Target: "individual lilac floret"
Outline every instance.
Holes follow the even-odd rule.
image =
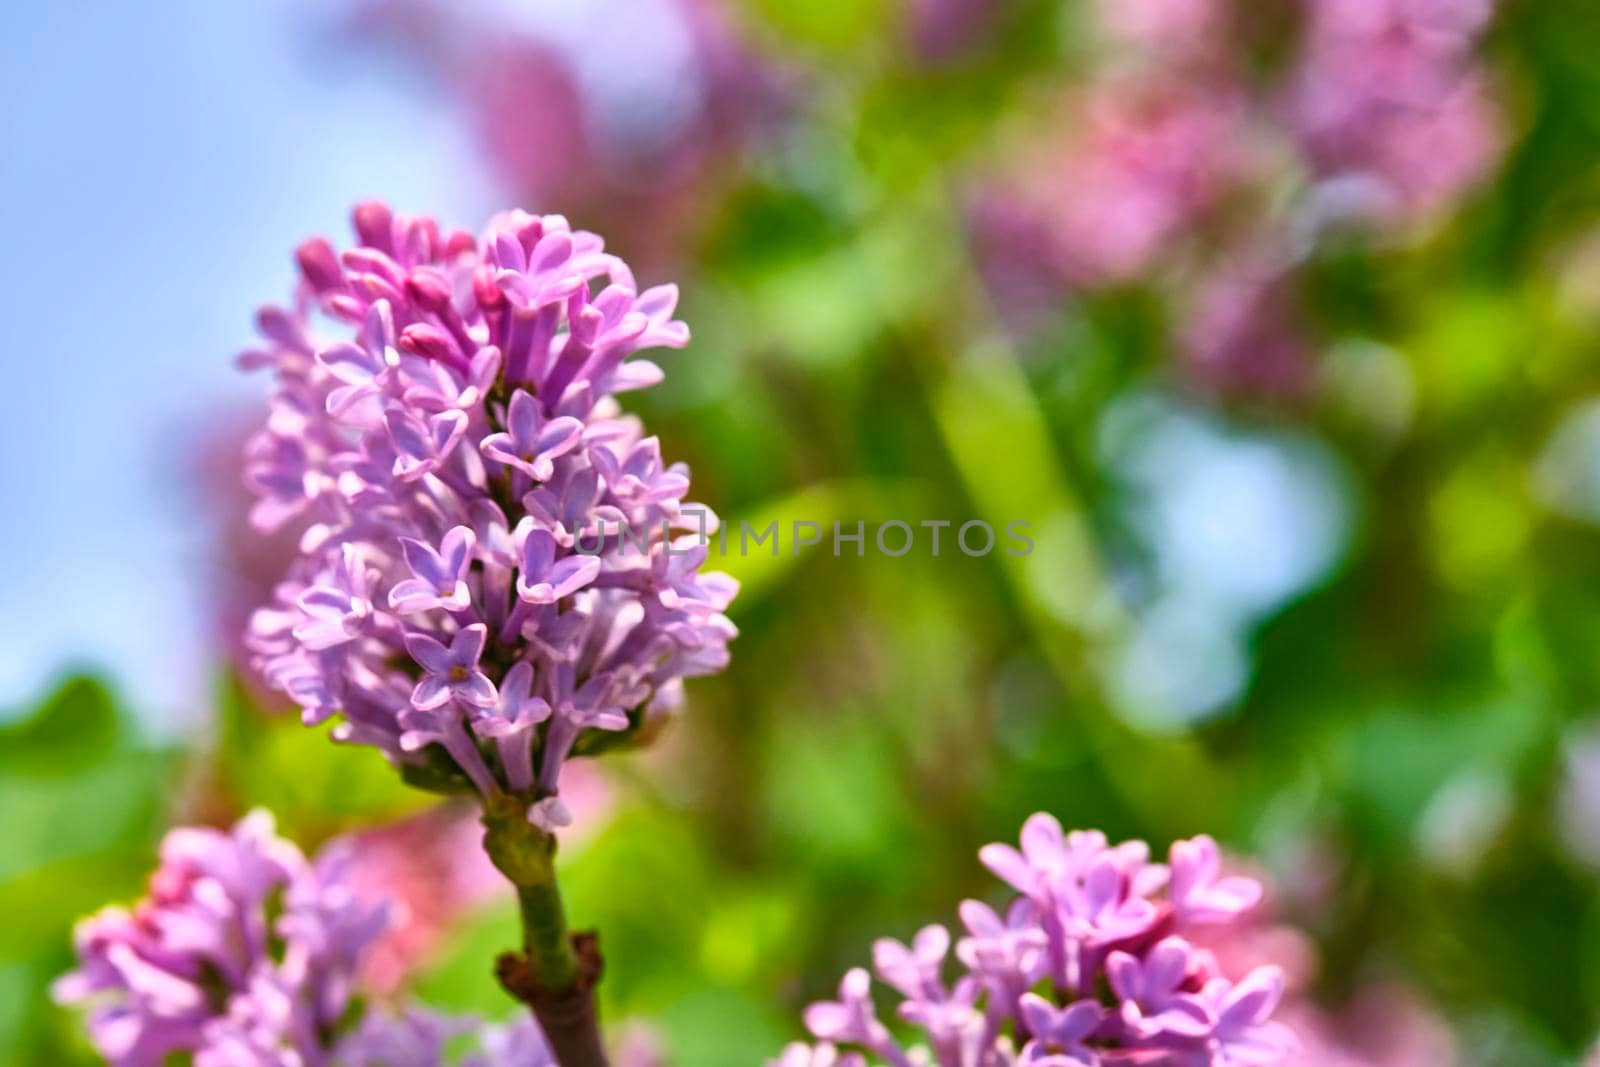
[[[1217,923],[1228,922],[1254,907],[1261,900],[1262,888],[1258,881],[1245,877],[1219,877],[1221,869],[1221,853],[1215,841],[1206,834],[1193,839],[1175,843],[1171,850],[1171,901],[1181,920],[1196,923]]]
[[[1020,893],[1001,916],[985,904],[967,900],[960,912],[969,934],[954,946],[963,971],[950,983],[945,976],[950,937],[940,926],[924,928],[909,946],[887,939],[874,945],[874,971],[901,999],[895,1014],[920,1034],[908,1045],[876,1014],[870,973],[858,968],[847,973],[836,1000],[813,1004],[804,1016],[819,1045],[791,1045],[770,1067],[1162,1067],[1263,1067],[1284,1062],[1296,1046],[1291,1032],[1271,1018],[1284,992],[1284,973],[1276,966],[1260,966],[1236,982],[1223,973],[1213,954],[1194,947],[1182,934],[1198,925],[1232,923],[1260,899],[1260,885],[1247,878],[1221,877],[1218,847],[1208,836],[1174,843],[1167,865],[1152,863],[1143,841],[1113,845],[1099,832],[1064,833],[1056,819],[1040,813],[1027,820],[1019,848],[993,844],[980,851],[982,862]]]
[[[397,613],[408,614],[440,608],[452,611],[463,610],[471,604],[471,597],[466,580],[476,542],[475,534],[469,527],[459,526],[447,532],[437,550],[426,543],[409,538],[400,538],[403,557],[414,577],[397,583],[389,593],[389,604]]]
[[[614,395],[657,383],[662,370],[636,352],[687,344],[672,285],[640,291],[627,265],[559,216],[500,214],[479,238],[365,202],[354,211],[357,246],[341,253],[323,239],[308,241],[296,253],[302,278],[291,307],[265,309],[257,319],[265,343],[240,362],[274,372],[276,384],[265,423],[246,448],[246,481],[259,499],[251,519],[263,531],[287,527],[300,534],[300,552],[269,605],[254,615],[246,640],[261,676],[300,705],[308,725],[337,717],[334,739],[377,746],[416,783],[433,789],[513,793],[542,828],[561,824],[560,769],[565,759],[631,738],[646,717],[677,705],[684,678],[722,670],[735,629],[724,614],[737,589],[729,578],[702,572],[709,511],[688,501],[689,471],[663,461],[658,442],[621,411]]]
[[[310,1067],[332,1063],[327,1045],[352,1004],[352,984],[361,957],[389,922],[385,905],[356,897],[342,881],[344,857],[334,848],[312,864],[290,843],[275,836],[270,815],[257,811],[228,831],[177,829],[167,835],[146,897],[129,910],[111,907],[81,922],[74,934],[79,968],[56,982],[55,995],[63,1002],[90,1005],[89,1034],[99,1053],[117,1067],[145,1067],[186,1051],[207,1067],[282,1063]]]
[[[1031,1038],[1023,1048],[1018,1062],[1025,1067],[1092,1067],[1097,1061],[1096,1055],[1085,1043],[1102,1025],[1106,1011],[1094,1001],[1079,1001],[1061,1009],[1037,994],[1027,993],[1018,1002],[1021,1024]]]
[[[465,627],[456,633],[448,648],[432,638],[422,634],[408,634],[406,640],[406,650],[425,673],[413,691],[411,702],[416,710],[434,710],[454,700],[471,707],[491,707],[499,701],[496,688],[478,668],[488,633],[482,623]]]
[[[506,422],[510,431],[490,435],[481,441],[480,448],[485,457],[521,471],[533,479],[541,482],[550,480],[554,471],[554,460],[570,452],[579,445],[585,425],[578,419],[566,416],[546,420],[537,401],[525,391],[516,390],[508,406]]]

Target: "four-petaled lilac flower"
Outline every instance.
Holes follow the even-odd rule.
[[[1172,903],[1181,920],[1193,923],[1226,923],[1258,905],[1261,897],[1261,884],[1253,879],[1242,877],[1219,878],[1221,866],[1220,850],[1212,838],[1202,835],[1187,841],[1173,843],[1170,860]]]
[[[400,614],[410,614],[440,608],[457,612],[469,606],[471,596],[466,579],[477,537],[471,528],[458,525],[445,534],[438,550],[423,542],[409,538],[401,538],[400,542],[405,561],[414,577],[397,583],[389,593],[389,605]]]
[[[360,402],[379,395],[384,376],[399,363],[399,354],[383,342],[383,335],[392,333],[392,326],[383,315],[387,305],[375,305],[371,315],[377,318],[368,328],[376,337],[376,342],[363,345],[350,342],[337,342],[317,354],[317,361],[344,385],[330,390],[325,403],[326,410],[333,415],[343,415]]]
[[[306,618],[293,628],[293,636],[310,650],[321,651],[360,637],[370,622],[374,611],[370,596],[372,577],[358,546],[349,543],[342,548],[340,564],[327,583],[312,586],[301,593],[296,602]]]
[[[394,475],[403,481],[411,481],[437,470],[466,432],[467,420],[464,414],[455,410],[419,417],[403,410],[393,409],[385,415],[385,422],[396,456],[393,469]]]
[[[1293,1032],[1286,1026],[1269,1018],[1283,997],[1285,979],[1282,969],[1267,964],[1256,969],[1235,985],[1221,978],[1208,983],[1204,994],[1215,1020],[1209,1042],[1210,1062],[1220,1067],[1257,1067],[1281,1063],[1297,1046]]]
[[[942,926],[934,924],[920,930],[909,947],[892,938],[879,939],[873,946],[874,968],[882,978],[908,998],[916,998],[932,994],[941,988],[940,973],[950,946],[949,932]]]
[[[1105,1008],[1093,1001],[1077,1001],[1061,1009],[1035,993],[1025,993],[1018,1002],[1020,1017],[1031,1038],[1021,1051],[1018,1067],[1097,1067],[1098,1057],[1085,1043],[1099,1027],[1105,1016]]]
[[[956,943],[957,958],[972,972],[990,983],[997,997],[1014,1000],[1042,977],[1046,967],[1045,953],[1049,940],[1039,924],[1033,904],[1025,898],[1019,898],[1008,908],[1004,921],[988,906],[976,900],[963,901],[959,909],[959,914],[970,935]]]
[[[639,441],[620,459],[607,449],[595,449],[594,456],[595,465],[620,497],[643,502],[657,502],[681,497],[689,488],[687,469],[680,464],[668,468],[663,465],[658,438],[650,437]]]
[[[485,708],[494,706],[498,700],[497,688],[478,667],[486,643],[487,629],[482,623],[462,628],[455,636],[448,648],[433,638],[418,633],[406,636],[405,648],[426,673],[412,691],[411,703],[418,710],[435,710],[455,698],[467,705]]]
[[[1203,1035],[1210,1028],[1207,1013],[1201,998],[1186,987],[1199,985],[1193,979],[1196,968],[1195,951],[1183,938],[1171,937],[1158,942],[1142,959],[1126,952],[1112,952],[1106,962],[1106,970],[1112,989],[1122,1001],[1122,1019],[1132,1032],[1146,1038],[1165,1032],[1193,1037]]]
[[[1073,868],[1079,849],[1076,844],[1082,835],[1075,834],[1070,841],[1064,833],[1058,820],[1046,813],[1037,813],[1025,822],[1020,835],[1021,852],[1009,845],[996,843],[984,846],[979,853],[980,861],[995,874],[1019,892],[1044,904],[1049,904],[1049,887],[1054,876]]]
[[[838,1000],[814,1003],[805,1012],[806,1026],[819,1040],[859,1044],[869,1051],[902,1063],[906,1062],[886,1027],[877,1018],[870,997],[871,977],[865,969],[855,968],[846,973],[839,986]]]
[[[548,481],[554,473],[554,460],[571,451],[581,443],[584,427],[581,420],[566,415],[546,420],[538,402],[526,392],[519,390],[514,393],[508,406],[507,421],[508,431],[489,435],[482,440],[480,448],[485,457],[519,470],[538,482]]]
[[[530,604],[539,605],[555,604],[593,582],[601,569],[600,558],[589,555],[575,555],[557,559],[558,546],[555,537],[547,530],[535,527],[531,520],[524,520],[524,524],[517,532],[520,548],[520,574],[517,584],[517,592],[520,598]]]

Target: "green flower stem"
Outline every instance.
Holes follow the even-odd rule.
[[[497,973],[505,989],[532,1009],[560,1067],[608,1067],[600,1031],[593,993],[603,966],[594,934],[569,932],[555,872],[556,838],[539,830],[527,821],[527,805],[521,800],[501,794],[487,799],[484,810],[485,848],[492,862],[512,882],[517,892],[523,936],[523,953],[503,953],[497,964]]]
[[[524,951],[542,985],[549,989],[559,991],[569,989],[577,983],[578,961],[566,928],[564,910],[558,887],[553,879],[541,885],[517,885],[524,939]]]

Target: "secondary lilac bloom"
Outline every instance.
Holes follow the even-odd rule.
[[[533,202],[565,205],[574,217],[602,219],[616,242],[652,265],[680,258],[715,215],[727,181],[749,144],[778,129],[797,80],[775,66],[772,52],[747,41],[742,18],[721,0],[672,0],[631,8],[621,22],[597,19],[590,29],[608,33],[607,55],[627,70],[599,89],[576,53],[489,10],[436,0],[350,0],[343,7],[354,14],[345,47],[370,51],[375,44],[399,49],[405,68],[421,72],[462,110],[483,151],[485,164],[513,189]],[[578,25],[597,12],[572,9]]]
[[[489,1026],[474,1018],[447,1016],[412,1004],[396,1012],[370,1011],[338,1048],[338,1067],[559,1067],[535,1021],[525,1014],[509,1023]],[[646,1067],[641,1062],[618,1056],[617,1067]],[[466,1045],[458,1056],[451,1050]]]
[[[1480,49],[1494,0],[1310,0],[1278,7],[1294,24],[1278,35],[1297,43],[1288,57],[1254,55],[1253,10],[1239,0],[1096,0],[1089,9],[1104,47],[1090,49],[1084,80],[1066,91],[1048,126],[1018,141],[1023,147],[1007,173],[980,186],[970,212],[979,261],[1000,312],[1021,332],[1051,320],[1069,302],[1130,285],[1151,289],[1174,304],[1174,345],[1191,377],[1206,389],[1294,401],[1315,386],[1316,327],[1294,300],[1301,270],[1326,247],[1329,233],[1344,229],[1380,248],[1423,236],[1493,170],[1505,147],[1504,120]]]
[[[1309,6],[1309,24],[1292,94],[1292,112],[1302,144],[1319,178],[1346,192],[1339,197],[1345,213],[1380,223],[1428,221],[1482,176],[1498,156],[1502,141],[1497,110],[1485,91],[1485,77],[1473,51],[1493,6],[1488,0],[1442,0],[1424,4],[1409,0],[1321,0]]]
[[[537,401],[525,391],[517,390],[508,406],[507,420],[508,432],[487,435],[479,445],[485,457],[522,471],[538,482],[548,481],[554,472],[553,460],[569,452],[581,442],[584,426],[581,420],[567,416],[546,420]]]
[[[482,623],[461,628],[448,648],[433,638],[419,634],[407,634],[405,648],[426,673],[413,690],[411,701],[415,709],[427,711],[440,707],[453,699],[475,707],[491,707],[498,701],[498,694],[494,685],[478,667],[486,643],[487,629]]]
[[[1229,18],[1227,0],[1101,0],[1092,5],[1093,13],[1103,36],[1110,41],[1151,57],[1208,58],[1207,53],[1218,46]]]
[[[643,288],[595,234],[573,230],[564,218],[509,211],[476,237],[367,202],[354,211],[357,246],[340,252],[326,241],[308,242],[297,255],[303,277],[292,309],[268,309],[258,318],[266,343],[241,362],[273,371],[276,381],[263,427],[247,447],[247,481],[259,499],[251,517],[259,527],[303,530],[297,556],[268,604],[253,617],[246,643],[263,679],[298,702],[310,724],[338,715],[334,739],[379,747],[391,762],[427,775],[442,788],[510,791],[546,825],[561,820],[557,774],[586,731],[619,731],[678,703],[684,677],[722,669],[735,629],[725,615],[736,584],[701,570],[703,556],[621,581],[606,577],[638,569],[617,531],[679,532],[710,526],[709,511],[687,501],[688,470],[662,461],[659,444],[620,409],[614,394],[659,381],[661,368],[637,355],[643,347],[685,345],[688,329],[672,317],[678,294],[672,285]],[[513,680],[519,702],[502,706],[498,687]]]
[[[438,550],[423,542],[408,538],[399,538],[406,563],[414,577],[397,583],[390,591],[389,602],[392,609],[404,615],[440,608],[452,611],[464,610],[470,604],[471,596],[466,580],[476,542],[476,535],[470,527],[459,526],[451,529],[444,537]]]
[[[1282,1063],[1294,1046],[1289,1030],[1271,1018],[1284,989],[1283,971],[1261,966],[1236,983],[1227,978],[1211,953],[1195,949],[1181,935],[1196,918],[1224,924],[1237,920],[1242,910],[1232,905],[1259,896],[1259,889],[1228,883],[1225,903],[1209,896],[1220,886],[1209,860],[1216,846],[1208,837],[1174,844],[1171,859],[1190,908],[1177,907],[1169,866],[1150,862],[1148,846],[1136,841],[1113,845],[1099,832],[1065,833],[1056,819],[1040,813],[1026,821],[1019,848],[993,844],[980,851],[982,861],[1022,894],[1008,905],[1005,922],[989,907],[968,900],[960,910],[971,935],[960,942],[955,955],[966,971],[946,981],[948,938],[938,926],[921,930],[910,947],[886,939],[873,946],[876,975],[902,997],[896,1014],[921,1031],[919,1044],[904,1045],[875,1015],[869,972],[858,968],[846,974],[837,999],[811,1005],[804,1018],[820,1046],[791,1046],[775,1065],[827,1063],[846,1049],[862,1055],[861,1067],[1106,1067],[1154,1063],[1201,1067],[1259,1067]]]
[[[1291,397],[1303,394],[1313,382],[1313,353],[1300,324],[1291,265],[1282,258],[1251,247],[1239,251],[1220,262],[1191,290],[1177,340],[1179,350],[1194,376],[1213,387],[1231,391]]]
[[[392,907],[355,877],[359,857],[354,839],[331,841],[312,862],[274,831],[271,815],[257,810],[227,831],[180,827],[167,834],[147,895],[129,910],[110,908],[79,923],[75,934],[78,968],[57,981],[53,993],[63,1003],[88,1005],[88,1028],[94,1048],[114,1067],[146,1067],[180,1060],[201,1067],[551,1067],[557,1067],[535,1020],[525,1012],[509,1024],[487,1026],[473,1018],[444,1016],[406,1002],[373,1009],[357,984],[391,925]],[[645,1067],[646,1060],[619,1056],[618,1067]]]
[[[1131,283],[1155,272],[1251,167],[1244,98],[1231,85],[1158,77],[1131,83],[1123,78],[1109,78],[1063,100],[1060,132],[1031,141],[1028,156],[1014,179],[978,198],[975,220],[981,255],[999,270],[1021,266],[1006,261],[1021,253],[1060,290],[1091,292]]]
[[[161,847],[161,864],[149,881],[149,894],[129,911],[111,907],[79,923],[75,935],[78,969],[56,982],[55,995],[62,1002],[90,1004],[89,1033],[99,1053],[117,1067],[140,1067],[191,1052],[197,1064],[289,1064],[318,1067],[332,1063],[326,1037],[336,1032],[351,1003],[353,977],[361,955],[388,923],[384,903],[352,896],[339,888],[340,861],[325,856],[310,864],[291,843],[277,837],[269,815],[256,811],[227,832],[184,828],[170,832]]]

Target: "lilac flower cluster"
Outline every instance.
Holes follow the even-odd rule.
[[[1293,95],[1294,123],[1314,172],[1334,189],[1345,210],[1382,222],[1430,216],[1449,204],[1489,166],[1499,148],[1499,122],[1474,50],[1492,11],[1492,0],[1321,0],[1313,5]]]
[[[704,235],[743,156],[769,136],[790,108],[793,80],[747,39],[739,13],[723,0],[668,0],[627,6],[623,15],[598,7],[568,10],[569,20],[509,20],[493,9],[431,0],[353,0],[333,7],[348,14],[340,46],[370,52],[376,45],[394,48],[408,68],[432,75],[447,100],[461,108],[489,169],[528,203],[558,203],[575,216],[600,220],[607,234],[637,262],[655,265],[679,261]],[[581,52],[563,43],[556,21],[585,22],[590,44]],[[611,73],[602,84],[589,76],[597,39]]]
[[[388,924],[387,912],[342,891],[339,872],[347,857],[336,850],[311,865],[292,844],[275,836],[270,815],[254,812],[227,833],[208,829],[177,829],[167,835],[147,896],[130,910],[110,907],[78,924],[75,940],[80,967],[57,982],[56,996],[65,1002],[91,1002],[90,1031],[96,1047],[114,1065],[160,1063],[172,1051],[192,1051],[200,1067],[248,1063],[326,1063],[324,1040],[349,1009],[357,960]]]
[[[302,531],[299,556],[271,605],[255,613],[246,639],[261,675],[299,704],[308,725],[342,715],[334,738],[378,747],[420,783],[517,795],[530,804],[532,819],[546,831],[570,818],[557,795],[563,761],[629,733],[679,701],[682,678],[720,670],[735,630],[723,613],[737,590],[731,578],[702,572],[701,532],[715,523],[707,510],[685,502],[689,471],[663,462],[658,441],[621,413],[613,395],[660,382],[661,368],[633,354],[651,346],[682,347],[689,333],[672,315],[678,292],[670,285],[640,292],[627,266],[561,217],[511,212],[495,217],[480,240],[367,202],[354,210],[358,246],[341,253],[319,238],[299,247],[300,284],[292,308],[264,308],[258,320],[267,345],[242,357],[244,366],[270,368],[277,378],[266,424],[248,445],[246,479],[258,498],[251,519],[264,531],[295,523]]]
[[[979,191],[972,211],[978,254],[1003,313],[1023,325],[1069,293],[1093,293],[1132,283],[1155,282],[1172,292],[1179,324],[1173,339],[1195,379],[1215,388],[1282,396],[1302,393],[1311,382],[1310,342],[1294,296],[1299,269],[1334,228],[1350,229],[1385,247],[1425,233],[1492,167],[1501,149],[1500,121],[1477,49],[1493,0],[1307,0],[1300,9],[1300,43],[1286,63],[1261,63],[1252,58],[1251,11],[1235,0],[1101,0],[1090,7],[1101,44],[1085,82],[1065,95],[1050,129],[1029,137],[1013,173]]]
[[[368,1009],[357,995],[356,980],[367,953],[396,917],[387,903],[353,891],[348,875],[352,856],[349,841],[334,842],[310,863],[293,844],[277,836],[269,813],[257,811],[227,830],[179,828],[167,834],[147,895],[130,910],[112,907],[82,921],[75,934],[79,968],[58,980],[54,993],[64,1003],[90,1005],[89,1030],[94,1046],[115,1067],[153,1067],[186,1053],[201,1067],[443,1067],[446,1040],[468,1034],[476,1049],[460,1060],[461,1067],[555,1067],[536,1024],[527,1015],[507,1026],[483,1028],[470,1019],[447,1019],[413,1006],[394,1013]]]
[[[973,899],[959,909],[967,933],[953,947],[964,972],[951,984],[944,977],[952,937],[943,926],[927,926],[908,946],[888,938],[874,944],[874,970],[900,996],[899,1017],[922,1032],[925,1045],[908,1050],[876,1015],[868,971],[852,969],[840,984],[838,1000],[812,1004],[804,1019],[820,1045],[791,1045],[773,1067],[866,1067],[868,1060],[894,1067],[1154,1067],[1226,1067],[1280,1063],[1295,1046],[1291,1032],[1271,1017],[1284,991],[1284,972],[1272,965],[1259,966],[1237,981],[1222,973],[1215,956],[1184,937],[1198,927],[1230,924],[1256,904],[1263,890],[1254,879],[1222,876],[1216,842],[1204,836],[1173,844],[1168,864],[1151,863],[1147,846],[1138,840],[1112,846],[1100,832],[1065,832],[1054,817],[1038,813],[1021,830],[1021,851],[999,843],[980,850],[981,861],[1020,894],[1000,913]]]

